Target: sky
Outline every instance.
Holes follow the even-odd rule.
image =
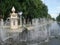
[[[42,0],[44,4],[45,3],[48,7],[48,13],[54,18],[56,18],[60,12],[60,0]]]

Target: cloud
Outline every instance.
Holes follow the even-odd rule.
[[[55,8],[57,9],[56,10],[60,12],[60,6],[59,6]]]
[[[43,1],[45,0],[41,0]]]
[[[59,15],[57,14],[51,14],[51,17],[57,19],[55,18]]]
[[[44,0],[42,0],[43,2],[44,3],[45,3]]]

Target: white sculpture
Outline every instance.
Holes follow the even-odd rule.
[[[12,7],[12,14],[11,12],[10,17],[11,21],[10,19],[11,22],[10,23],[11,29],[18,29],[18,15],[19,14],[15,13],[15,9],[16,8]]]
[[[15,9],[13,5],[12,10],[12,12],[15,12]]]

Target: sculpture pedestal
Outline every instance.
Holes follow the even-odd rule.
[[[11,29],[18,29],[18,20],[16,19],[11,19]]]

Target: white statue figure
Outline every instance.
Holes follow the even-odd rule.
[[[12,14],[11,12],[10,17],[11,21],[10,19],[11,23],[10,22],[11,29],[18,29],[18,15],[19,14],[15,13],[15,9],[16,8],[12,7]]]

